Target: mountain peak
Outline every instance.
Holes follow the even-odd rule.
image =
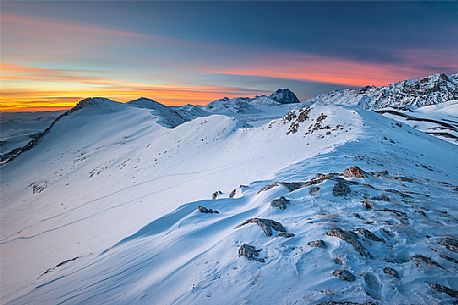
[[[269,96],[269,97],[278,102],[282,104],[287,104],[300,103],[300,102],[296,95],[289,89],[277,89],[274,93]]]
[[[74,107],[70,109],[70,112],[78,111],[79,110],[89,108],[97,109],[118,107],[122,105],[123,104],[103,97],[89,97],[91,98],[86,98],[77,103]]]
[[[160,103],[155,100],[145,97],[140,97],[140,98],[127,102],[128,105],[137,107],[139,108],[156,109],[159,107],[167,107]]]

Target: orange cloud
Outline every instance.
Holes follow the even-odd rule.
[[[291,54],[286,53],[266,56],[260,58],[252,64],[248,64],[241,67],[214,69],[213,73],[236,75],[278,78],[321,83],[338,84],[352,86],[379,85],[385,85],[395,81],[411,77],[414,72],[413,69],[400,66],[360,62],[352,60],[313,55]]]
[[[246,95],[262,94],[267,92],[262,90],[217,86],[206,86],[190,84],[153,84],[108,78],[79,75],[77,71],[30,67],[26,66],[6,63],[1,63],[2,77],[2,100],[0,104],[0,111],[27,111],[67,109],[73,106],[81,99],[92,96],[102,96],[124,102],[143,96],[152,98],[169,105],[177,105],[189,103],[198,104],[205,104],[213,100],[226,96],[232,97]]]

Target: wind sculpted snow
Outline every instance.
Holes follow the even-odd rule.
[[[4,182],[2,189],[2,233],[1,238],[2,274],[8,274],[8,279],[2,278],[2,301],[14,304],[40,304],[59,303],[76,304],[125,303],[148,304],[316,304],[325,302],[451,304],[456,286],[457,259],[452,247],[458,225],[456,205],[458,152],[455,146],[375,113],[356,108],[318,106],[292,113],[257,128],[244,128],[244,124],[234,118],[216,115],[194,119],[170,130],[151,120],[149,110],[126,106],[115,110],[92,111],[86,107],[62,119],[38,145],[1,169]],[[279,222],[290,235],[286,238],[275,233],[268,237],[257,225],[238,226],[251,218]],[[259,253],[253,261],[238,255],[242,245]],[[350,189],[343,197],[335,195],[333,189],[340,180]],[[286,210],[271,206],[271,202],[283,196],[289,202]],[[199,205],[220,213],[200,213]],[[327,234],[330,230],[348,232],[343,235]],[[355,167],[364,175],[348,175]],[[322,241],[319,248],[308,244],[314,241]],[[219,189],[223,192],[212,200],[212,194]]]

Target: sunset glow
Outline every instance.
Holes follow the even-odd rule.
[[[385,35],[388,29],[380,28],[377,39],[368,38],[365,27],[357,28],[359,20],[349,23],[348,28],[362,33],[342,34],[348,42],[340,44],[340,50],[329,48],[326,36],[327,28],[320,29],[318,25],[322,22],[337,32],[338,25],[329,20],[315,20],[316,27],[308,27],[307,20],[300,20],[310,32],[298,32],[298,41],[277,35],[274,39],[263,37],[262,27],[253,22],[268,12],[252,12],[245,31],[238,31],[237,37],[223,22],[215,24],[208,20],[193,19],[194,11],[178,20],[170,5],[146,3],[131,7],[138,15],[146,5],[145,19],[137,25],[109,15],[123,16],[124,12],[114,3],[105,5],[102,13],[96,10],[98,4],[88,4],[73,11],[71,4],[51,4],[27,2],[8,2],[3,7],[1,15],[2,37],[1,87],[2,97],[0,109],[4,111],[25,111],[66,109],[74,105],[81,99],[91,96],[102,96],[123,102],[145,96],[170,105],[191,104],[204,104],[223,97],[248,96],[269,93],[280,87],[290,87],[302,99],[333,89],[371,85],[384,85],[407,78],[424,76],[438,72],[449,73],[458,70],[458,55],[454,52],[456,28],[447,26],[448,19],[443,18],[436,25],[453,33],[441,37],[451,37],[439,52],[428,48],[427,42],[422,46],[411,44],[407,38],[394,48],[389,47],[390,36]],[[244,15],[235,4],[224,4],[234,14]],[[423,30],[424,41],[438,39]],[[365,43],[365,49],[358,48],[360,39],[371,41]],[[213,27],[225,35],[214,37]],[[168,27],[174,19],[176,27]],[[311,5],[317,10],[321,9],[319,5]],[[386,43],[376,40],[385,37]],[[155,17],[164,23],[155,23]],[[374,27],[379,17],[375,16]],[[272,9],[279,4],[271,4]]]

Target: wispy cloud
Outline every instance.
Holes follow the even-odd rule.
[[[269,54],[265,54],[258,57],[250,63],[244,65],[213,69],[212,72],[221,74],[266,77],[334,84],[353,86],[378,85],[386,85],[393,82],[418,76],[425,76],[425,74],[440,72],[433,68],[438,67],[447,68],[448,71],[458,70],[458,57],[449,52],[431,54],[427,52],[412,50],[412,53],[406,52],[400,55],[405,57],[404,64],[373,63],[326,56],[291,53],[287,52],[283,53]],[[444,58],[444,60],[438,60],[432,61],[431,58]],[[429,62],[429,69],[424,65]],[[451,60],[453,57],[457,60]]]

